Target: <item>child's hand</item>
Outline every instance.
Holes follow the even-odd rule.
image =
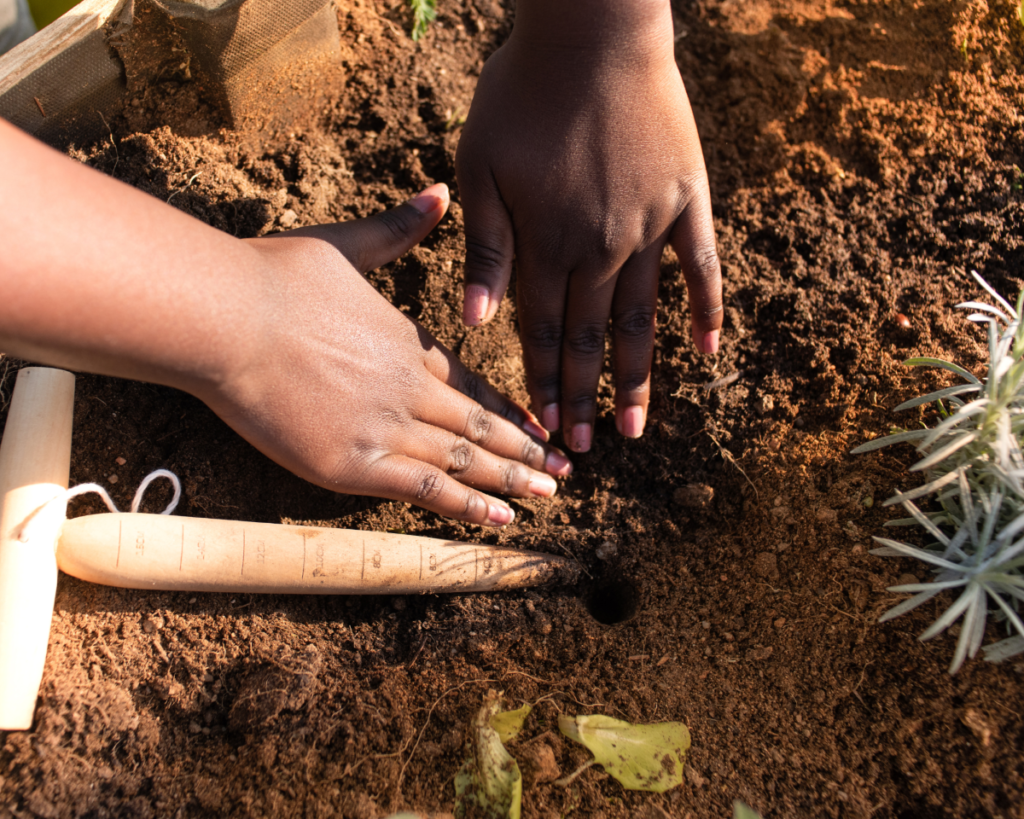
[[[721,315],[721,282],[705,168],[688,100],[674,57],[669,3],[647,2],[648,16],[635,11],[642,4],[620,0],[590,3],[521,0],[512,38],[486,63],[458,150],[457,165],[460,195],[465,211],[466,247],[464,321],[471,326],[491,319],[506,290],[516,256],[518,317],[532,407],[548,430],[562,429],[570,448],[582,452],[590,448],[608,321],[611,317],[617,429],[626,436],[639,437],[646,421],[661,254],[670,242],[679,256],[689,291],[694,344],[704,353],[717,352]]]
[[[528,413],[470,372],[422,327],[389,304],[360,274],[389,262],[423,239],[442,217],[448,204],[448,189],[438,184],[401,207],[364,220],[307,228],[248,242],[261,258],[258,299],[244,299],[263,308],[239,343],[248,345],[243,365],[210,395],[199,395],[228,423],[264,453],[307,480],[336,491],[384,497],[409,502],[447,516],[478,524],[503,525],[513,520],[512,509],[486,492],[518,497],[551,496],[557,488],[552,475],[565,475],[572,469],[563,455],[526,434],[524,427],[547,439]]]

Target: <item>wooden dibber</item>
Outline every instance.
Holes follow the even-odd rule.
[[[576,566],[563,558],[534,552],[400,534],[144,514],[85,515],[65,522],[58,545],[57,562],[62,571],[89,582],[138,589],[305,594],[393,594],[491,591],[532,586],[558,579],[573,580]]]
[[[28,729],[31,725],[43,669],[55,597],[57,574],[55,544],[65,516],[65,503],[53,502],[35,516],[28,543],[17,539],[23,521],[66,490],[69,476],[74,388],[74,376],[68,372],[45,368],[26,368],[18,373],[0,452],[0,730]]]

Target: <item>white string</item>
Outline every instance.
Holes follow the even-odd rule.
[[[17,539],[21,542],[29,542],[31,527],[41,512],[51,504],[59,502],[66,502],[76,496],[93,493],[98,494],[112,513],[118,513],[119,511],[105,488],[95,483],[86,483],[70,488],[39,507],[24,520],[17,532]],[[139,511],[146,490],[155,479],[162,477],[169,479],[174,489],[172,500],[160,514],[167,515],[171,514],[177,506],[181,495],[181,482],[174,473],[164,469],[158,469],[147,475],[140,485],[134,497],[130,511],[135,514]]]

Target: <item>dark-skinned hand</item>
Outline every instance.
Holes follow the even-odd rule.
[[[581,453],[590,449],[610,318],[617,430],[630,438],[641,435],[647,418],[659,275],[663,249],[669,242],[678,255],[689,293],[693,342],[701,353],[717,353],[722,316],[722,287],[703,155],[685,89],[674,59],[672,23],[668,0],[519,0],[513,34],[484,67],[458,149],[457,174],[465,218],[466,248],[464,322],[472,326],[491,320],[508,287],[515,259],[518,318],[528,385],[534,411],[547,430],[561,429],[570,448]]]
[[[419,324],[389,304],[360,274],[388,263],[422,240],[443,216],[448,204],[447,187],[436,184],[405,205],[363,220],[300,229],[248,242],[262,256],[265,274],[260,302],[266,306],[257,345],[246,367],[205,401],[254,446],[300,476],[335,491],[393,498],[471,523],[500,526],[511,522],[515,514],[507,504],[488,493],[519,497],[548,497],[557,490],[553,475],[566,475],[572,468],[563,454],[542,442],[548,438],[530,414],[467,369]]]

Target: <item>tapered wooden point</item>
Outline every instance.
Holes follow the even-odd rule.
[[[53,610],[57,577],[55,545],[66,511],[66,502],[47,503],[67,490],[70,462],[74,388],[74,376],[69,372],[45,368],[23,368],[18,374],[0,449],[0,730],[30,729],[43,670]],[[27,543],[18,539],[23,522],[35,512]]]

